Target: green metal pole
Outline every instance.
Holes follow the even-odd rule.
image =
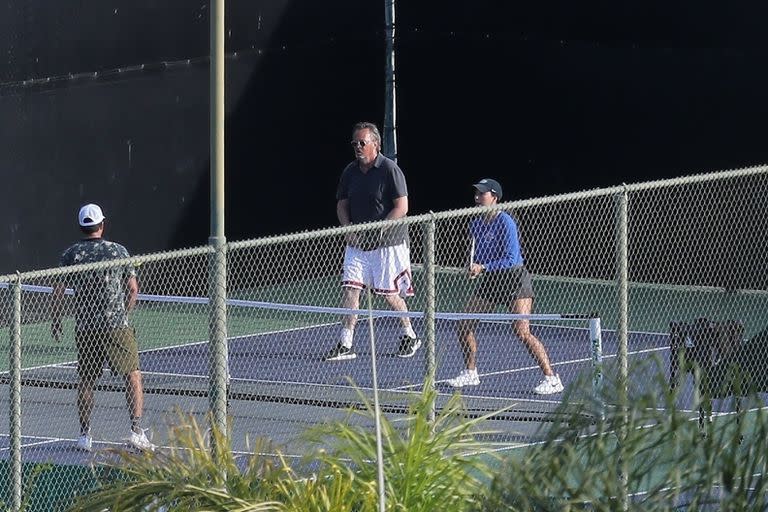
[[[224,118],[225,114],[224,39],[225,0],[212,0],[210,16],[210,148],[211,167],[210,171],[211,219],[209,244],[215,248],[210,260],[210,317],[209,321],[210,349],[210,392],[209,397],[213,423],[223,435],[227,435],[228,352],[227,343],[226,306],[226,291],[227,273],[224,204],[224,154]]]

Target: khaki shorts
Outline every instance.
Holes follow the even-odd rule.
[[[78,374],[81,379],[95,379],[101,376],[105,360],[109,365],[110,369],[115,373],[125,376],[139,368],[138,348],[134,329],[130,327],[122,327],[108,330],[84,331],[76,332],[76,343],[78,351]]]

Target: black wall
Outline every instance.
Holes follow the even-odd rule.
[[[759,28],[768,8],[694,2],[593,3],[587,6],[566,2],[400,2],[397,11],[398,46],[397,61],[399,162],[408,176],[413,214],[469,205],[472,181],[490,175],[503,182],[509,200],[768,162],[762,126],[767,113],[766,39]],[[75,216],[80,203],[100,202],[108,217],[108,235],[137,253],[204,244],[209,233],[208,86],[208,5],[180,0],[158,2],[13,0],[0,5],[0,162],[4,192],[0,207],[0,274],[55,265],[62,249],[78,235]],[[230,240],[335,225],[334,192],[340,170],[352,156],[348,146],[350,125],[362,119],[384,122],[384,2],[289,0],[228,0],[227,5],[227,236]]]

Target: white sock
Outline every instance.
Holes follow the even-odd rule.
[[[411,325],[406,326],[408,327],[403,327],[403,333],[409,337],[411,338],[415,338],[417,337]]]
[[[341,345],[347,348],[351,348],[353,344],[354,330],[349,328],[343,327],[341,331],[341,339],[340,341]]]

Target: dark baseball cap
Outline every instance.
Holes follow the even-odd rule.
[[[502,196],[502,188],[500,184],[494,179],[485,178],[476,183],[473,185],[476,189],[482,193],[489,192],[493,193],[495,195],[500,199]]]

